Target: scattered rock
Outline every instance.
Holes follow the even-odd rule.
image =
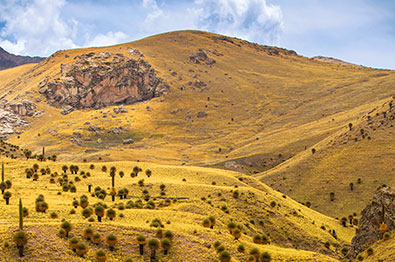
[[[216,63],[217,62],[213,59],[211,59],[207,56],[207,52],[203,49],[199,49],[199,50],[197,53],[193,54],[190,55],[189,58],[190,61],[195,64],[203,64],[212,65]]]
[[[134,142],[134,140],[132,139],[125,139],[124,141],[123,139],[123,144],[126,145],[133,144]]]
[[[121,106],[117,108],[118,107],[114,107],[114,110],[113,108],[114,113],[118,114],[121,113],[128,113],[127,107],[126,109],[122,104]]]
[[[197,117],[199,118],[203,118],[208,116],[208,115],[205,111],[201,111],[197,113]]]
[[[95,132],[97,132],[101,130],[100,127],[94,126],[89,126],[88,129],[88,131]]]

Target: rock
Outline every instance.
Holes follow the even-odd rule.
[[[41,116],[44,112],[45,111],[37,111],[33,113],[32,117],[37,117]]]
[[[108,131],[108,133],[118,135],[124,133],[124,131],[122,127],[112,127],[114,128],[110,128],[112,129]]]
[[[175,114],[179,112],[182,112],[182,109],[180,108],[177,109],[170,112],[171,114]]]
[[[205,111],[201,111],[197,113],[197,117],[199,118],[203,118],[208,116],[208,115]]]
[[[207,56],[207,52],[205,50],[201,49],[199,49],[199,50],[197,53],[193,54],[190,55],[189,58],[190,61],[195,64],[204,64],[204,63],[208,65],[212,65],[216,63],[217,62],[213,59],[211,59]]]
[[[127,107],[126,109],[122,104],[121,106],[117,108],[118,107],[114,107],[114,110],[113,108],[114,113],[118,114],[121,113],[128,113]]]
[[[98,140],[97,138],[97,143],[100,144],[102,143],[102,139],[100,137]]]
[[[28,125],[28,122],[23,120],[17,115],[13,112],[2,109],[0,109],[0,136],[4,138],[7,138],[9,134],[10,135],[17,133],[15,129],[19,127],[22,127]]]
[[[207,242],[206,242],[202,245],[207,248],[211,248],[211,244]]]
[[[73,136],[79,138],[83,137],[82,136],[80,132],[73,132]]]
[[[130,104],[160,96],[167,93],[169,86],[164,80],[156,76],[156,72],[149,63],[140,58],[137,60],[130,58],[126,58],[121,54],[113,54],[106,52],[102,52],[98,54],[92,52],[76,57],[77,61],[71,64],[61,66],[62,78],[54,79],[50,81],[46,78],[39,84],[39,91],[47,97],[49,104],[67,105],[77,109],[90,108],[101,108],[107,106],[119,104]],[[107,58],[112,58],[111,62]]]
[[[349,255],[351,258],[355,258],[358,254],[366,249],[366,247],[371,245],[382,238],[382,234],[380,231],[380,226],[383,221],[387,227],[387,232],[395,229],[394,221],[395,219],[395,191],[387,187],[385,187],[378,190],[369,203],[366,208],[362,211],[361,216],[359,223],[359,230],[353,238]]]
[[[61,113],[62,115],[66,115],[74,111],[74,108],[72,106],[68,105],[67,105],[63,107]]]
[[[125,139],[124,141],[123,139],[123,144],[126,145],[133,144],[134,142],[134,140],[132,139]]]
[[[89,126],[88,129],[88,131],[95,132],[97,132],[101,130],[100,127],[94,126]]]
[[[90,121],[89,123],[88,121],[83,124],[85,125],[90,125]]]
[[[142,52],[136,49],[132,48],[131,47],[128,51],[131,55],[135,55],[141,57],[143,57],[144,56]]]
[[[31,116],[33,115],[33,111],[38,107],[35,104],[27,100],[25,100],[21,103],[9,104],[10,109],[16,114],[22,116]]]
[[[38,97],[34,100],[37,102],[41,102],[42,101],[41,97]]]

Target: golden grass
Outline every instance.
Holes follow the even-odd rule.
[[[52,258],[56,254],[61,254],[63,261],[86,261],[75,256],[67,246],[67,241],[59,239],[56,235],[62,219],[69,221],[75,226],[71,233],[81,239],[82,230],[89,225],[96,231],[106,234],[114,233],[122,240],[118,248],[109,261],[118,261],[127,255],[135,258],[139,258],[135,237],[141,233],[153,237],[155,230],[149,225],[153,218],[159,218],[165,225],[165,230],[172,230],[176,236],[171,255],[163,261],[210,261],[217,257],[213,248],[208,249],[202,245],[220,240],[232,255],[234,261],[244,261],[247,255],[237,252],[237,246],[242,242],[248,250],[257,245],[252,243],[252,236],[257,233],[270,233],[271,245],[259,245],[260,251],[270,251],[275,261],[336,261],[339,247],[350,242],[355,230],[342,227],[337,221],[299,204],[266,186],[255,179],[235,172],[199,167],[166,166],[157,164],[137,162],[117,162],[95,163],[95,169],[90,171],[88,163],[78,163],[80,170],[91,172],[92,176],[76,183],[77,193],[63,192],[58,195],[61,190],[59,184],[49,184],[49,175],[41,176],[36,183],[25,177],[24,169],[33,165],[35,161],[6,160],[5,177],[13,182],[10,205],[6,206],[4,202],[0,202],[1,207],[0,244],[7,240],[12,246],[3,250],[5,257],[16,258],[17,253],[11,238],[18,225],[18,204],[19,198],[23,199],[24,206],[28,207],[30,214],[24,221],[26,231],[29,235],[30,240],[26,248],[26,261],[47,261],[43,257]],[[127,174],[121,179],[117,174],[116,181],[116,189],[128,188],[130,199],[134,201],[142,197],[142,188],[137,185],[138,180],[143,179],[151,197],[160,197],[159,184],[166,184],[166,197],[179,199],[178,203],[173,203],[168,207],[158,207],[153,210],[145,209],[134,209],[116,210],[117,216],[113,222],[104,217],[102,223],[88,221],[82,217],[80,206],[76,210],[75,216],[70,214],[73,198],[79,199],[82,194],[88,195],[91,206],[99,200],[90,196],[86,187],[90,182],[94,187],[99,186],[107,190],[111,183],[111,179],[108,174],[101,171],[101,165],[115,166]],[[227,223],[232,219],[238,224],[242,224],[247,235],[243,235],[239,241],[234,241],[227,229]],[[38,194],[43,194],[49,206],[46,214],[35,212],[34,203]],[[128,175],[136,164],[144,170],[149,168],[153,175],[149,179],[143,172],[133,179]],[[61,167],[72,163],[39,162],[40,167],[49,167],[54,172],[62,173]],[[214,230],[204,228],[200,223],[211,214],[218,219]],[[85,240],[90,250],[86,258],[93,258],[93,251],[99,249]],[[327,241],[331,242],[336,248],[326,251],[323,245]],[[327,230],[336,229],[339,240],[332,238]],[[238,190],[240,194],[239,199],[234,199],[230,190]],[[229,214],[219,210],[224,203],[228,206]],[[53,211],[57,212],[58,218],[53,220],[48,216]],[[104,201],[109,206],[114,206],[108,195]],[[274,200],[278,206],[272,209],[269,205]],[[258,220],[264,220],[264,227],[258,225]],[[117,198],[115,203],[128,202]],[[255,224],[248,223],[251,219],[255,220]],[[326,226],[326,230],[321,229],[322,224]],[[69,174],[69,178],[73,179],[74,175]],[[98,248],[106,248],[105,244]],[[216,180],[216,185],[211,184]],[[218,198],[219,191],[222,195]],[[119,217],[120,212],[124,217]],[[208,203],[209,199],[213,206]],[[205,201],[200,199],[206,197]]]

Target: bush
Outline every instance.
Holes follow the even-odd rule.
[[[264,252],[263,254],[262,252],[261,258],[261,262],[270,262],[271,260],[271,256],[268,252]]]

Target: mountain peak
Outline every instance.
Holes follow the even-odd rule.
[[[8,52],[1,47],[0,48],[0,70],[6,69],[30,63],[38,63],[45,59],[46,58],[39,57],[21,56],[12,54]]]

